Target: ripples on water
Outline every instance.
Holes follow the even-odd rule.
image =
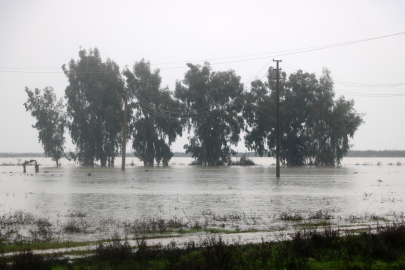
[[[281,179],[275,178],[274,158],[253,158],[258,165],[249,167],[233,166],[215,167],[188,166],[192,158],[173,158],[170,167],[142,167],[140,162],[134,159],[135,166],[127,166],[124,173],[120,168],[81,167],[67,161],[62,161],[63,167],[56,168],[50,159],[39,158],[40,173],[34,173],[34,167],[27,167],[27,174],[22,174],[22,166],[0,166],[0,214],[21,210],[47,218],[52,222],[67,221],[76,215],[71,213],[82,213],[87,221],[104,219],[125,220],[152,218],[162,218],[167,219],[175,217],[191,221],[209,222],[216,226],[225,226],[265,229],[283,222],[279,220],[281,212],[299,213],[305,218],[317,211],[321,210],[333,216],[332,222],[338,224],[353,222],[354,217],[373,215],[390,219],[404,211],[404,202],[405,158],[345,158],[341,167],[294,167],[281,169]],[[0,158],[0,163],[17,163],[17,159]],[[127,163],[131,163],[132,158],[127,158]],[[240,219],[231,219],[232,215]]]

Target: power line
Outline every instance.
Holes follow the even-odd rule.
[[[339,93],[346,95],[356,96],[361,97],[372,97],[376,98],[389,97],[400,97],[405,96],[405,93],[364,93],[354,92],[333,88],[334,92]],[[347,82],[339,81],[341,83],[337,83],[335,84],[340,84],[344,86],[348,86],[367,87],[392,87],[401,86],[405,84],[405,83],[387,84],[371,84],[351,83]],[[301,69],[291,64],[287,64],[286,68],[293,71],[294,72]],[[296,70],[287,66],[293,66],[293,67],[297,68]],[[327,89],[320,88],[320,89],[327,90]]]
[[[378,98],[385,97],[400,97],[405,96],[405,93],[366,93],[352,92],[344,90],[334,88],[333,90],[334,92],[343,94],[348,95],[363,97],[374,97]],[[290,68],[287,66],[286,68],[290,70],[294,70],[292,71],[295,72],[298,70]],[[318,89],[327,90],[329,90],[330,89],[320,88],[318,86]]]
[[[337,47],[349,45],[359,43],[380,39],[393,36],[405,34],[405,32],[401,32],[399,33],[382,36],[365,39],[352,41],[321,46],[305,48],[304,49],[290,50],[292,52],[286,51],[287,53],[277,54],[264,57],[246,59],[240,60],[232,61],[217,63],[213,63],[212,65],[224,64],[236,62],[240,62],[247,61],[263,59],[270,58],[274,58],[288,55],[297,54],[314,51],[327,49]],[[167,68],[170,69],[175,69],[173,68]],[[174,67],[177,68],[181,68],[179,67]]]
[[[230,61],[214,63],[211,63],[211,65],[216,65],[240,62],[250,61],[271,58],[279,57],[288,55],[304,53],[314,51],[349,45],[380,39],[400,35],[405,34],[405,32],[401,32],[392,34],[370,38],[338,43],[304,48],[270,53],[254,54],[250,55],[229,57],[221,58],[209,59],[205,61],[227,59],[240,58],[254,56],[264,55],[268,55],[264,57],[259,57]],[[0,70],[0,72],[27,73],[61,73],[59,72],[47,72],[9,71],[4,71]],[[198,60],[194,61],[187,61],[179,62],[163,63],[153,64],[155,65],[184,63],[204,61],[202,60]],[[55,68],[29,68],[7,67],[0,67],[0,68],[17,69],[57,69]],[[160,68],[160,70],[168,70],[173,69],[188,68],[184,66],[176,67]],[[109,73],[107,72],[78,72],[81,73]],[[271,63],[269,62],[265,67]],[[273,54],[269,56],[268,54]]]
[[[341,93],[354,96],[365,97],[379,97],[377,98],[386,97],[400,97],[405,96],[405,93],[389,94],[375,94],[359,93],[346,91],[338,89],[334,89],[335,92],[340,93]]]
[[[198,113],[198,112],[206,109],[212,107],[210,106],[207,106],[203,107],[199,109],[192,109],[195,111]],[[134,94],[138,99],[142,99],[144,102],[148,103],[148,101],[146,100],[138,94],[134,93]],[[169,111],[161,110],[163,111],[175,114],[178,112]],[[155,105],[151,103],[149,103],[151,107],[152,106],[155,107],[159,109],[161,109]],[[169,89],[166,89],[172,92],[174,92]],[[133,90],[132,88],[131,90]],[[133,92],[135,92],[134,90]]]
[[[339,84],[347,86],[356,87],[393,87],[404,86],[405,84],[405,83],[400,83],[382,84],[370,84],[362,83],[348,82],[336,80],[334,80],[335,85],[336,84]],[[283,63],[287,65],[287,67],[287,69],[289,69],[295,72],[302,69],[295,66],[290,63],[287,62]],[[292,66],[290,67],[288,67],[288,66]],[[295,68],[290,68],[293,67]]]
[[[393,36],[405,34],[405,32],[399,32],[399,33],[381,36],[370,38],[358,40],[343,42],[325,45],[321,45],[312,47],[309,47],[298,49],[287,50],[274,52],[255,54],[240,56],[226,57],[210,59],[202,60],[185,61],[179,62],[175,62],[157,63],[152,65],[156,65],[175,64],[185,63],[196,62],[216,60],[230,59],[237,58],[241,58],[255,56],[272,54],[285,53],[289,52],[290,53],[298,53],[294,51],[303,52],[305,52],[314,50],[318,50],[347,45],[364,42],[379,39],[385,38]],[[282,56],[286,54],[281,54],[283,55],[274,55],[274,57],[278,56]],[[266,58],[273,57],[273,54],[272,56],[267,56],[263,58]],[[253,60],[260,59],[264,59],[262,58],[253,58]],[[239,61],[246,61],[244,60],[236,60]],[[227,63],[229,62],[225,62],[223,63]],[[222,63],[217,63],[220,64]]]
[[[175,119],[179,119],[200,118],[204,118],[211,115],[219,112],[219,110],[213,110],[205,112],[198,114],[194,114],[186,112],[171,112],[159,109],[160,110],[158,110],[153,107],[148,103],[138,100],[138,101],[142,108],[147,110],[148,112],[152,112],[166,118]],[[177,116],[170,116],[172,115],[179,115]]]
[[[391,97],[401,97],[405,96],[405,93],[374,93],[366,93],[352,92],[344,90],[334,88],[333,90],[334,92],[342,94],[347,95],[362,97],[376,98]],[[330,90],[325,88],[320,87],[317,87],[317,89],[326,90]]]
[[[216,113],[219,113],[219,110],[215,111],[212,111],[212,113],[208,113],[203,115],[189,116],[181,116],[175,117],[168,115],[166,114],[168,113],[157,112],[159,111],[154,110],[148,106],[146,106],[143,104],[141,104],[142,109],[151,114],[162,118],[174,120],[191,119],[202,119],[211,116]],[[143,106],[145,107],[142,107]]]
[[[405,84],[405,83],[386,84],[372,84],[354,83],[341,81],[335,80],[333,80],[337,83],[335,84],[339,84],[352,87],[393,87],[404,86]]]
[[[176,120],[185,119],[199,119],[208,117],[212,115],[220,112],[220,110],[218,109],[211,110],[198,113],[184,112],[178,112],[166,110],[162,109],[151,103],[147,101],[139,95],[135,94],[135,95],[138,99],[139,104],[141,105],[142,109],[151,114],[160,117],[168,119]],[[172,115],[178,115],[176,116],[170,116]]]
[[[0,69],[56,69],[60,70],[62,68],[27,68],[13,67],[0,67]]]

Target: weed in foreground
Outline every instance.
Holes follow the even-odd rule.
[[[372,269],[376,268],[401,269],[405,266],[405,223],[393,223],[391,224],[378,225],[374,231],[370,228],[361,232],[347,229],[343,230],[329,226],[322,229],[315,227],[298,229],[292,235],[284,234],[282,242],[263,241],[259,243],[241,243],[240,239],[226,240],[220,235],[209,235],[201,238],[199,242],[191,241],[186,243],[181,248],[174,240],[164,247],[160,244],[149,245],[143,237],[144,244],[138,246],[138,250],[134,252],[126,241],[120,241],[119,236],[116,232],[110,243],[99,245],[95,256],[76,260],[74,265],[74,269]],[[7,269],[17,269],[17,261],[26,267],[21,269],[34,269],[40,264],[42,269],[46,269],[48,261],[29,253],[23,254],[19,257],[13,257],[11,264],[6,264],[0,259],[0,265],[6,265]],[[68,265],[61,263],[59,269],[68,269]]]
[[[324,209],[320,209],[320,210],[314,212],[310,212],[308,216],[308,219],[332,219],[333,217],[333,216],[329,214],[329,211]]]
[[[280,220],[289,221],[299,221],[304,219],[300,212],[299,211],[295,212],[290,210],[291,209],[287,209],[287,210],[279,212],[279,218]]]
[[[68,265],[68,260],[63,256],[59,254],[52,254],[47,256],[38,254],[35,254],[29,249],[18,253],[12,256],[5,257],[4,255],[0,256],[0,269],[9,270],[24,270],[28,269],[37,270],[48,270],[52,269],[57,266],[63,267]]]
[[[65,233],[78,233],[85,232],[87,227],[89,226],[87,222],[84,220],[69,220],[69,221],[62,225],[63,229]]]
[[[130,258],[132,254],[132,250],[126,238],[123,243],[122,243],[117,232],[115,232],[113,236],[112,241],[106,244],[101,242],[99,243],[97,248],[96,251],[95,257],[100,260],[109,261],[115,263],[119,263]]]

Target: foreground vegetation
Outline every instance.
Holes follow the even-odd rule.
[[[325,227],[321,230],[314,228],[301,229],[290,235],[281,232],[275,242],[262,239],[261,243],[243,243],[237,239],[229,241],[216,234],[207,235],[198,241],[190,241],[179,247],[178,242],[172,241],[166,246],[159,244],[150,245],[144,237],[136,238],[137,248],[131,247],[128,240],[121,241],[117,233],[109,243],[100,243],[92,256],[86,256],[73,260],[66,257],[62,254],[40,255],[28,250],[11,256],[0,255],[0,269],[405,269],[405,223],[393,223],[382,226],[378,225],[375,230],[370,229],[362,231]]]

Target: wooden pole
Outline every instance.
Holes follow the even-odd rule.
[[[122,171],[126,171],[125,170],[126,161],[125,163],[126,155],[126,142],[127,124],[127,88],[125,91],[125,102],[124,117],[123,130],[123,134],[122,151],[122,168],[121,166]]]
[[[282,62],[282,60],[274,60],[273,58],[273,61],[277,63],[277,69],[276,67],[277,77],[276,76],[277,84],[277,89],[276,100],[277,98],[276,105],[276,131],[276,177],[279,178],[280,176],[280,129],[279,110],[279,69],[279,62]]]

